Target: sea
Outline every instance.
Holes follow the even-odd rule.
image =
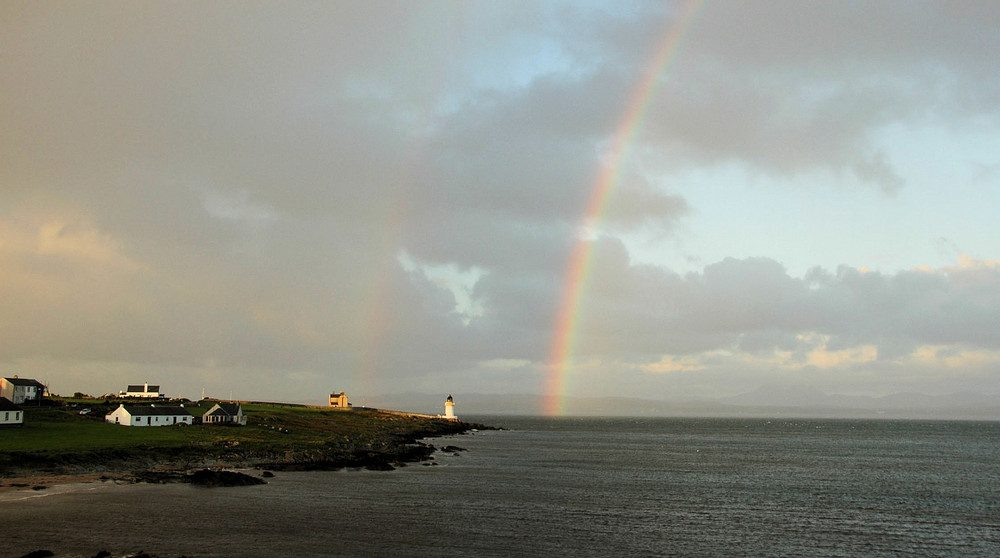
[[[0,554],[16,558],[36,549],[49,549],[59,557],[89,557],[104,549],[118,556],[140,552],[166,557],[487,556],[1000,556],[1000,422],[786,419],[469,417],[504,429],[426,440],[436,446],[455,445],[465,450],[435,453],[434,465],[414,464],[392,471],[277,472],[266,486],[206,489],[183,485],[80,484],[0,494]]]

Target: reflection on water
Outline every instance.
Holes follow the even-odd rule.
[[[414,465],[389,473],[362,471],[278,473],[269,485],[223,489],[202,489],[185,485],[97,485],[69,487],[0,500],[0,520],[8,547],[24,553],[45,546],[64,556],[91,556],[101,548],[119,552],[145,550],[163,556],[251,557],[365,555],[391,556],[632,555],[993,555],[1000,544],[1000,429],[997,423],[894,421],[813,421],[712,419],[536,419],[479,417],[475,420],[515,428],[431,441],[468,448],[457,456],[436,453],[437,467]]]

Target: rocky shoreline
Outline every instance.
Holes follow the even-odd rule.
[[[40,549],[21,556],[20,558],[51,558],[59,556],[50,550]],[[144,551],[138,551],[140,552],[120,555],[123,558],[161,558],[157,555],[153,555],[149,554]],[[94,554],[92,558],[115,558],[115,555],[105,549]],[[178,558],[190,558],[184,555],[183,555]]]
[[[328,441],[320,448],[303,450],[278,447],[227,447],[222,451],[215,447],[200,451],[189,448],[184,450],[144,447],[103,452],[80,452],[55,456],[28,452],[11,452],[4,456],[0,468],[0,492],[15,490],[43,490],[61,484],[91,482],[140,483],[189,483],[196,486],[214,487],[241,486],[267,483],[262,476],[251,475],[240,471],[257,470],[273,476],[272,471],[333,471],[347,468],[388,471],[414,463],[433,465],[433,454],[440,449],[420,440],[493,428],[488,426],[454,421],[436,421],[431,427],[418,428],[411,431],[386,433],[378,438],[356,441]],[[445,446],[440,450],[448,452],[463,451],[455,446]]]

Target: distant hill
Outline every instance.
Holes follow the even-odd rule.
[[[622,397],[564,398],[565,414],[579,416],[666,416],[761,417],[766,416],[823,417],[1000,420],[1000,396],[975,393],[960,393],[938,396],[913,393],[900,393],[879,397],[830,394],[810,388],[794,386],[790,387],[765,386],[757,390],[741,395],[710,400],[670,401]],[[543,406],[543,397],[531,394],[471,394],[453,393],[458,417],[488,415],[539,415]],[[410,393],[370,397],[358,404],[372,407],[396,409],[429,414],[443,414],[446,394]]]

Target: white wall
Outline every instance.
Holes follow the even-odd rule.
[[[0,411],[0,424],[23,424],[23,412],[19,410],[12,410],[10,411]]]
[[[128,425],[131,425],[130,420],[130,416],[121,405],[119,407],[110,413],[105,418],[106,422]]]
[[[175,416],[155,416],[139,415],[133,416],[128,413],[122,406],[106,416],[106,422],[115,423],[118,418],[117,424],[129,426],[170,426],[183,423],[189,425],[193,424],[193,416],[189,415],[184,415],[176,416],[176,423],[174,420]]]
[[[38,395],[36,385],[24,386],[12,384],[5,379],[0,379],[0,384],[2,384],[2,389],[0,389],[0,396],[5,397],[14,403],[19,405],[24,403],[26,399],[35,399]]]

